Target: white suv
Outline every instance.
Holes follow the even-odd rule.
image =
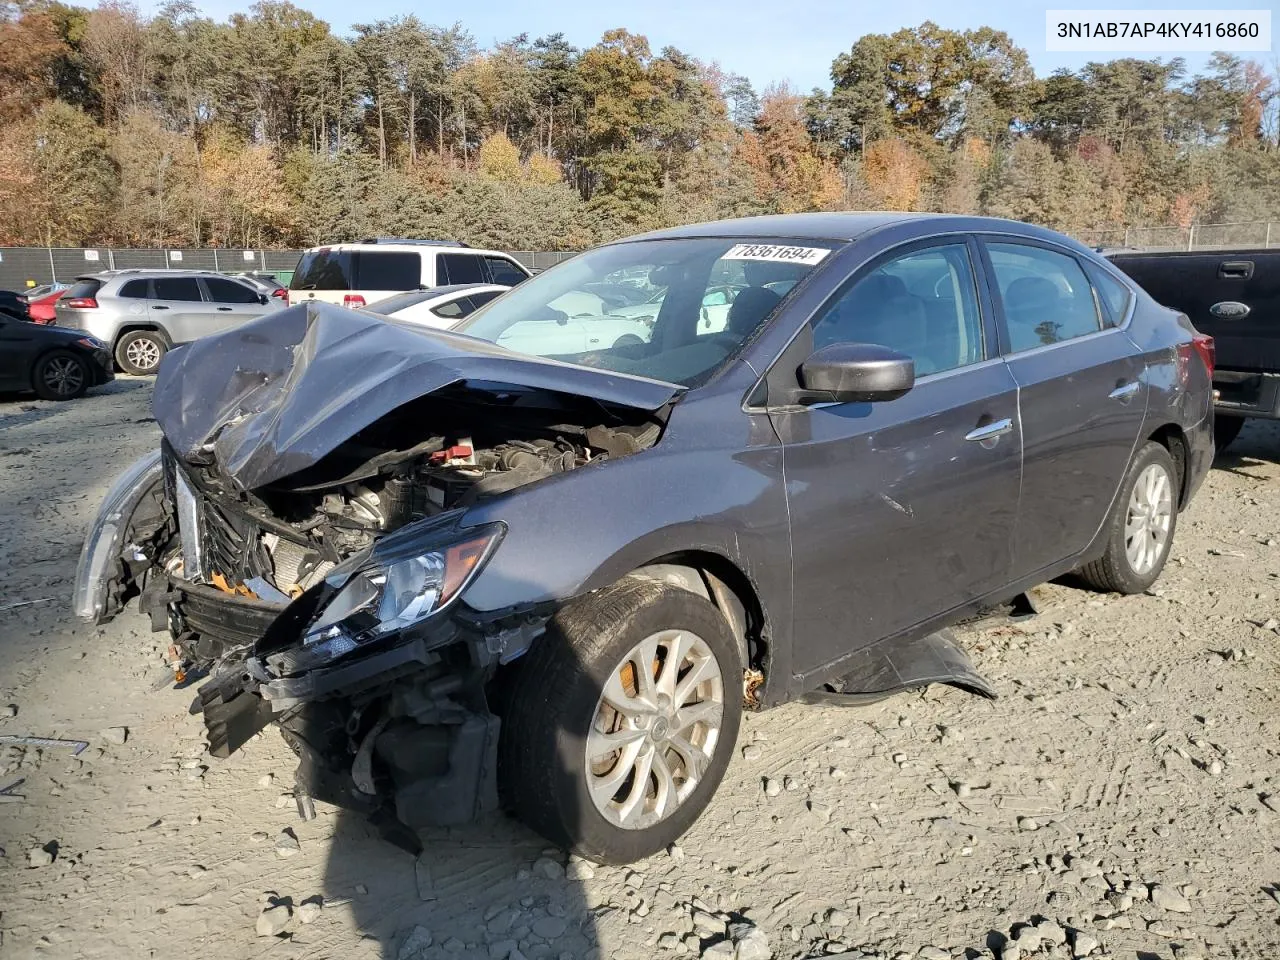
[[[289,286],[289,303],[298,304],[313,299],[353,307],[361,307],[397,293],[465,283],[480,283],[513,286],[530,276],[530,272],[510,255],[497,251],[473,249],[464,244],[448,241],[380,238],[357,243],[342,243],[309,249],[303,252]]]

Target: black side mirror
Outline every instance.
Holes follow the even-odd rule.
[[[269,298],[264,294],[259,294],[258,300],[261,305],[267,305],[269,302]]]
[[[800,365],[798,376],[802,390],[796,401],[800,403],[837,402],[872,402],[893,400],[907,393],[914,384],[914,361],[909,357],[881,345],[861,343],[836,343],[819,349]]]

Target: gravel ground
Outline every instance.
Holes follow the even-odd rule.
[[[124,378],[78,402],[56,404],[0,397],[0,733],[89,740],[85,752],[0,746],[0,787],[21,777],[23,801],[0,804],[0,957],[520,958],[702,956],[756,960],[837,954],[884,957],[1120,957],[1141,960],[1280,956],[1280,713],[1276,708],[1280,638],[1280,429],[1252,422],[1181,520],[1170,567],[1149,595],[1120,599],[1057,583],[1038,590],[1045,611],[1033,622],[966,631],[962,638],[1002,696],[993,704],[938,686],[861,710],[795,705],[749,718],[719,796],[678,848],[627,869],[571,861],[504,818],[430,836],[420,862],[376,839],[361,819],[322,807],[316,820],[299,822],[288,794],[294,758],[270,730],[227,762],[205,756],[199,720],[186,713],[192,694],[165,686],[162,640],[135,611],[98,630],[72,620],[67,605],[83,531],[113,476],[156,442],[148,381]]]

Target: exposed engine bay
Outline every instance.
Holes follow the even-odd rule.
[[[489,394],[459,386],[411,403],[349,439],[316,465],[260,490],[241,491],[219,475],[215,465],[182,465],[183,476],[204,503],[203,517],[209,549],[197,569],[185,570],[178,541],[164,563],[169,572],[237,595],[287,603],[318,584],[343,560],[370,547],[377,538],[413,522],[467,506],[539,480],[646,449],[658,439],[662,423],[649,417],[621,423],[618,414],[595,404],[548,403],[548,396],[501,388]],[[589,423],[586,414],[614,423]],[[169,485],[178,482],[171,463]],[[425,424],[430,434],[420,440]]]

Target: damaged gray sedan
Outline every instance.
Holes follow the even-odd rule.
[[[805,698],[855,704],[936,681],[995,696],[943,628],[1073,569],[1102,589],[1138,593],[1159,577],[1182,509],[1203,479],[1212,455],[1211,343],[1082,246],[1051,232],[1007,221],[900,214],[824,214],[750,219],[685,227],[599,247],[523,283],[448,333],[310,302],[174,350],[159,371],[153,406],[165,440],[112,487],[84,547],[73,602],[79,616],[102,623],[134,601],[171,640],[176,682],[196,686],[212,755],[225,757],[272,723],[299,756],[296,792],[304,816],[316,799],[366,813],[391,840],[414,849],[420,829],[463,823],[503,806],[554,842],[599,862],[628,862],[658,851],[687,829],[710,800],[730,760],[743,712]],[[639,298],[657,311],[647,334],[610,339],[611,315]],[[712,288],[728,314],[707,315]]]

